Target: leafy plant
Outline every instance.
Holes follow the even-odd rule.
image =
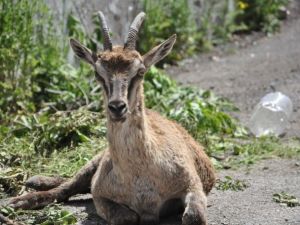
[[[64,112],[57,112],[49,116],[46,114],[37,115],[35,114],[30,117],[20,116],[15,119],[15,123],[19,125],[15,128],[14,132],[15,136],[25,132],[32,132],[34,138],[33,143],[34,148],[37,153],[49,155],[52,151],[60,149],[66,147],[73,147],[80,143],[90,141],[90,137],[95,134],[99,131],[103,130],[103,122],[101,122],[101,115],[84,109],[77,110]]]
[[[36,0],[32,1],[27,0],[21,1],[8,1],[0,0],[0,19],[1,23],[0,34],[0,68],[1,72],[0,81],[0,121],[4,121],[7,114],[12,113],[22,113],[39,111],[40,109],[53,111],[60,110],[70,110],[78,108],[83,105],[87,105],[94,110],[99,110],[99,91],[99,87],[94,81],[93,76],[87,66],[82,65],[77,69],[67,64],[64,46],[57,43],[68,43],[67,37],[60,38],[56,35],[57,30],[54,30],[52,23],[52,15],[43,1]],[[76,30],[79,36],[82,33],[74,21],[69,23],[69,30],[70,34]]]
[[[258,161],[264,159],[275,157],[275,156],[285,158],[299,158],[300,154],[300,147],[298,139],[289,138],[284,141],[276,137],[268,137],[254,138],[242,136],[238,137],[226,137],[218,135],[209,135],[204,139],[207,147],[209,152],[213,158],[213,160],[215,167],[220,169],[225,168],[237,168],[242,165],[250,166],[254,164]]]
[[[173,34],[177,34],[177,40],[171,53],[164,62],[171,62],[180,60],[184,57],[191,54],[195,53],[197,47],[196,42],[196,28],[195,23],[191,17],[191,12],[187,0],[165,0],[161,1],[157,0],[142,0],[143,10],[146,12],[147,16],[140,34],[141,38],[138,43],[138,49],[144,53],[148,51],[156,45],[168,38]]]
[[[272,33],[278,29],[280,24],[280,9],[288,4],[290,0],[238,0],[237,3],[238,7],[242,12],[237,18],[238,24],[245,24],[248,31],[255,30],[261,30],[267,33]]]
[[[195,138],[199,138],[204,134],[210,134],[217,133],[221,134],[234,135],[237,130],[242,129],[234,119],[224,112],[224,110],[237,110],[234,106],[224,99],[216,97],[214,94],[208,91],[203,91],[190,87],[179,86],[175,81],[171,79],[162,72],[154,67],[152,67],[145,77],[145,83],[144,83],[146,98],[146,105],[150,108],[152,108],[160,112],[168,117],[177,121],[183,125]],[[245,130],[243,134],[247,134]]]
[[[65,210],[58,204],[51,204],[40,210],[14,210],[13,208],[7,207],[2,207],[0,208],[0,212],[9,218],[14,220],[17,222],[22,222],[25,220],[28,225],[30,224],[35,225],[67,225],[76,224],[77,220],[75,216],[71,213],[69,211]]]
[[[273,201],[277,202],[278,203],[283,204],[289,207],[293,207],[300,206],[300,202],[299,201],[296,197],[285,192],[280,192],[282,193],[277,193],[273,194]]]
[[[245,30],[246,28],[244,24],[240,24],[236,23],[236,19],[243,11],[236,7],[233,0],[226,0],[222,1],[214,0],[211,1],[204,1],[203,5],[202,14],[200,18],[199,17],[200,22],[200,26],[198,27],[197,34],[198,34],[197,39],[201,50],[206,50],[212,48],[213,46],[222,44],[232,39],[232,35],[237,32]]]
[[[33,111],[35,110],[35,106],[32,101],[34,90],[39,87],[31,81],[35,77],[31,75],[35,62],[39,59],[46,58],[45,54],[51,58],[54,53],[53,49],[56,49],[56,42],[49,42],[48,40],[53,37],[50,32],[46,32],[46,30],[51,30],[53,26],[52,26],[45,5],[40,1],[35,0],[33,1],[26,0],[20,1],[10,1],[0,0],[0,21],[1,25],[0,32],[0,69],[1,73],[0,80],[0,105],[1,111],[10,112],[15,112],[18,110],[26,110]],[[57,53],[54,57],[58,57]]]
[[[225,179],[223,180],[218,180],[216,185],[216,189],[218,190],[225,191],[229,190],[236,191],[242,191],[249,187],[249,186],[244,180],[240,180],[238,179],[234,180],[233,178],[229,176],[225,176]]]

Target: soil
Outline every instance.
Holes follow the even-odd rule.
[[[243,191],[228,191],[222,192],[214,189],[209,197],[209,217],[210,225],[300,225],[300,207],[289,208],[289,207],[275,203],[272,199],[273,194],[282,192],[283,191],[300,198],[300,167],[296,160],[273,159],[260,162],[250,169],[246,168],[236,171],[223,171],[219,174],[221,179],[225,176],[230,176],[235,179],[245,180],[250,186]]]

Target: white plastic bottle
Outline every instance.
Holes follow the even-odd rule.
[[[249,123],[249,127],[252,133],[257,137],[267,135],[273,135],[278,136],[284,133],[285,129],[289,126],[289,119],[292,113],[293,109],[292,100],[291,102],[290,98],[280,92],[274,92],[266,95],[260,101],[256,106],[252,115]]]

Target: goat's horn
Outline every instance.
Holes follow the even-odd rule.
[[[112,48],[112,43],[111,38],[109,34],[109,29],[106,22],[104,15],[100,10],[98,13],[98,14],[101,24],[103,39],[103,44],[104,50],[110,50],[111,52]]]
[[[135,50],[136,46],[137,35],[141,25],[143,22],[146,14],[143,11],[136,16],[129,29],[128,35],[124,45],[124,48],[132,50]]]

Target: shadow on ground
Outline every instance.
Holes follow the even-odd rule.
[[[98,216],[92,200],[92,196],[89,194],[87,195],[80,195],[71,199],[70,201],[66,203],[64,207],[68,210],[74,213],[79,221],[78,224],[83,225],[107,225],[107,223],[102,218]],[[181,218],[182,217],[178,216],[173,218],[168,218],[164,220],[159,224],[162,225],[181,225]]]

